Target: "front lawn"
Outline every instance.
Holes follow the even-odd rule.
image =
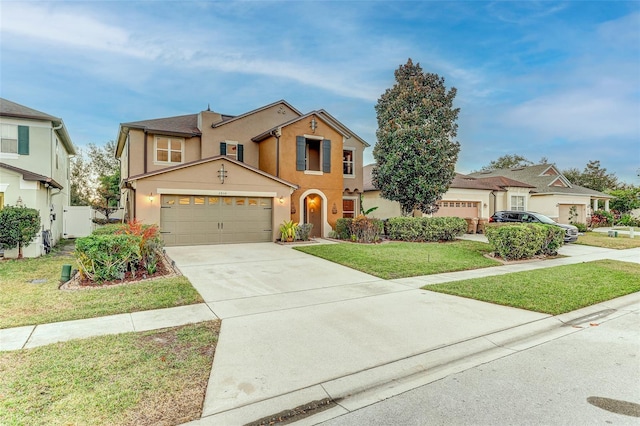
[[[492,251],[488,244],[474,241],[458,240],[452,242],[440,243],[425,243],[393,242],[381,244],[366,244],[344,243],[297,247],[294,249],[385,279],[392,279],[464,270],[468,270],[501,265],[496,261],[483,256]]]
[[[618,233],[618,237],[609,237],[606,233],[596,232],[588,232],[579,236],[576,244],[579,244],[606,248],[619,249],[624,249],[640,247],[640,232],[636,233],[634,238],[632,239],[626,234]]]
[[[632,293],[640,291],[640,264],[609,260],[596,261],[509,274],[426,286],[423,289],[544,313],[556,315],[571,311]]]
[[[16,260],[0,260],[0,328],[5,328],[95,317],[107,315],[201,303],[202,299],[186,278],[181,276],[100,289],[69,291],[58,290],[60,276],[63,264],[74,264],[73,256],[51,254],[39,258]],[[32,283],[33,280],[44,281],[43,283]]]
[[[64,342],[37,348],[0,353],[0,425],[91,425],[95,424],[132,425],[182,424],[200,417],[219,332],[219,320],[203,323],[141,333],[128,333]]]

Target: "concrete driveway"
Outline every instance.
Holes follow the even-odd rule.
[[[223,319],[220,337],[203,409],[203,424],[222,424],[238,422],[233,411],[264,401],[266,414],[295,406],[288,398],[282,407],[272,399],[305,389],[311,394],[309,401],[327,396],[320,384],[438,349],[520,325],[540,321],[545,315],[417,289],[409,285],[384,280],[272,243],[215,246],[169,247],[167,253],[201,294],[215,314]],[[261,417],[256,413],[247,422]],[[492,343],[482,342],[492,348]]]

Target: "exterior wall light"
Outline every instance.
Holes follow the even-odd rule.
[[[282,196],[279,197],[279,202],[280,204],[284,204],[284,197]]]
[[[148,197],[150,203],[153,203],[154,199],[153,193],[151,191]]]

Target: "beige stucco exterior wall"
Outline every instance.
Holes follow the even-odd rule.
[[[492,215],[490,213],[491,201],[491,192],[487,190],[470,189],[460,188],[450,188],[441,198],[442,201],[452,201],[475,202],[479,203],[477,217],[482,218],[487,218]]]
[[[135,216],[139,221],[149,224],[160,224],[160,199],[162,194],[195,195],[209,195],[232,196],[237,195],[273,198],[273,220],[274,240],[279,237],[279,224],[284,220],[289,218],[291,187],[226,160],[220,159],[209,162],[141,179],[134,181],[136,206]],[[223,163],[228,175],[223,185],[218,178],[218,171]],[[149,193],[154,195],[153,201],[149,201]],[[280,203],[280,196],[284,202]]]
[[[366,209],[374,207],[379,207],[375,210],[367,215],[369,217],[384,219],[401,216],[400,203],[381,198],[380,191],[368,191],[363,194],[363,203]]]
[[[259,167],[259,145],[250,139],[282,123],[295,119],[299,115],[290,108],[284,104],[277,104],[268,108],[216,127],[212,129],[210,120],[203,116],[201,129],[203,142],[202,153],[202,158],[206,158],[220,155],[220,142],[227,141],[234,141],[244,145],[244,162],[254,167]]]
[[[568,210],[570,206],[575,205],[577,210],[578,216],[577,221],[585,224],[591,202],[589,196],[553,194],[547,195],[532,195],[530,201],[530,210],[541,213],[561,223],[569,223]]]

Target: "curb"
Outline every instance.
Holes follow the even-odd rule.
[[[314,401],[328,398],[338,404],[326,410],[295,422],[299,425],[313,425],[378,402],[471,368],[493,361],[596,325],[595,320],[602,322],[640,310],[640,296],[639,292],[556,316],[552,316],[431,350],[354,373],[251,404],[208,416],[186,424],[197,426],[228,424],[245,424],[270,416],[275,413]]]

